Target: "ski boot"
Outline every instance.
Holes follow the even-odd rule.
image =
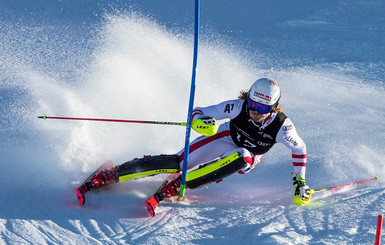
[[[154,195],[149,198],[145,203],[146,207],[149,212],[150,216],[155,216],[155,210],[158,205],[160,201],[164,200],[165,198],[169,198],[174,196],[178,196],[179,194],[181,182],[181,174],[179,173],[178,173],[170,175],[171,176],[165,180],[165,181],[154,194]]]
[[[116,173],[116,168],[112,168],[111,170],[105,170],[100,172],[96,174],[96,176],[91,179],[91,181],[90,185],[91,189],[97,189],[103,186],[108,185],[114,183],[118,183],[119,181],[119,177]]]
[[[118,166],[114,167],[111,161],[108,161],[99,168],[92,174],[76,189],[76,193],[78,200],[80,206],[83,206],[85,203],[85,195],[89,190],[93,189],[97,189],[105,185],[106,185],[119,182],[119,177],[117,173],[117,170]]]
[[[162,189],[162,194],[163,198],[169,198],[173,196],[178,196],[179,194],[180,187],[181,183],[181,176],[178,177],[170,182],[165,186]]]

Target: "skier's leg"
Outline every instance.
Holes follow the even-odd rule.
[[[212,160],[220,158],[227,156],[226,153],[239,147],[233,143],[230,135],[229,122],[221,125],[220,124],[217,134],[210,136],[201,136],[192,141],[190,145],[189,152],[188,165],[188,169],[191,169],[203,163],[211,162]],[[178,154],[181,162],[180,165],[180,169],[183,169],[184,149],[182,149]]]
[[[186,177],[186,188],[194,189],[207,184],[218,181],[228,176],[245,167],[247,163],[239,152],[235,152],[226,157],[203,164],[189,170]],[[151,198],[146,201],[146,205],[151,214],[153,215],[155,209],[159,202],[166,198],[178,195],[180,189],[181,181],[181,176],[179,172],[179,176],[175,175],[171,175]]]
[[[249,166],[251,161],[251,154],[247,149],[236,146],[231,139],[229,127],[229,123],[220,125],[218,133],[212,136],[203,136],[199,137],[192,142],[190,147],[188,165],[189,170],[187,174],[186,183],[188,188],[197,188],[206,184],[219,181],[228,176]],[[184,154],[184,151],[178,153],[183,161]],[[183,166],[183,162],[181,160],[181,170]]]
[[[179,171],[179,155],[160,155],[158,156],[145,157],[140,159],[135,159],[114,167],[112,164],[107,168],[102,169],[96,171],[93,177],[88,182],[83,184],[75,190],[79,201],[79,205],[84,205],[85,201],[85,196],[86,192],[92,189],[97,189],[106,185],[121,182],[128,180],[152,175],[164,173],[175,173]]]
[[[180,170],[179,159],[179,155],[160,155],[156,156],[153,156],[141,158],[140,159],[136,158],[132,160],[115,167],[118,178],[119,182],[125,181],[142,177],[165,173],[175,173]]]
[[[224,178],[244,168],[248,165],[240,152],[235,152],[231,154],[214,162],[210,162],[205,164],[200,165],[197,167],[191,170],[187,174],[186,181],[186,185],[191,189],[195,189],[207,184],[220,181]]]
[[[146,157],[138,159],[138,158],[132,160],[115,167],[119,182],[121,182],[147,176],[164,173],[175,173],[181,171],[181,164],[183,167],[183,150],[179,154],[171,155],[162,155]],[[229,132],[229,125],[223,126],[221,125],[220,129],[216,135],[209,137],[200,137],[193,141],[190,148],[189,167],[190,168],[201,163],[211,161],[230,149],[234,149],[234,144],[231,143],[231,138]]]
[[[149,176],[162,173],[174,173],[179,171],[179,159],[178,155],[160,155],[158,156],[153,156],[141,158],[140,159],[136,158],[132,160],[112,168],[101,171],[94,176],[91,181],[90,187],[93,189],[97,189],[103,186],[111,184],[125,181],[142,177]]]

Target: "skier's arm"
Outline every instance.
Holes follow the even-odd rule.
[[[198,107],[194,108],[193,113],[193,120],[200,118],[198,117],[207,116],[212,117],[216,119],[216,120],[220,120],[228,118],[231,119],[235,118],[240,112],[242,108],[243,102],[243,100],[237,99],[235,100],[231,100],[225,101],[216,105],[209,106],[205,107]]]
[[[305,176],[306,168],[306,146],[304,142],[300,137],[297,132],[293,124],[288,117],[284,122],[276,137],[276,142],[282,143],[292,151],[292,161],[294,169],[294,174],[299,175]]]
[[[210,136],[215,134],[218,130],[218,126],[215,119],[221,120],[227,118],[233,118],[238,115],[242,107],[242,100],[229,100],[231,101],[226,101],[216,105],[205,107],[198,107],[193,110],[193,114],[192,129],[201,134],[206,136]]]
[[[282,126],[277,135],[276,141],[282,143],[292,150],[292,160],[294,169],[293,176],[294,203],[300,205],[304,205],[308,203],[311,197],[311,192],[310,188],[306,184],[305,178],[306,166],[306,146],[302,139],[299,137],[293,124],[288,117],[284,122]]]

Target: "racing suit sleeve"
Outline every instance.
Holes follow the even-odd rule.
[[[306,155],[306,145],[300,137],[297,132],[292,122],[289,118],[286,118],[278,133],[276,137],[276,142],[282,143],[292,151],[292,161],[294,169],[294,173],[297,175],[301,175],[305,176],[307,156]]]
[[[220,104],[204,107],[198,107],[194,108],[193,113],[192,120],[198,119],[199,117],[204,116],[209,116],[215,118],[216,120],[220,120],[228,118],[231,119],[235,118],[240,112],[242,110],[243,100],[237,99],[235,100],[230,100],[219,103]]]

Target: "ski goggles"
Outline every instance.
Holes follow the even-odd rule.
[[[249,98],[248,99],[248,108],[252,111],[257,111],[261,114],[265,114],[270,112],[271,108],[271,106],[262,104],[254,101]]]

